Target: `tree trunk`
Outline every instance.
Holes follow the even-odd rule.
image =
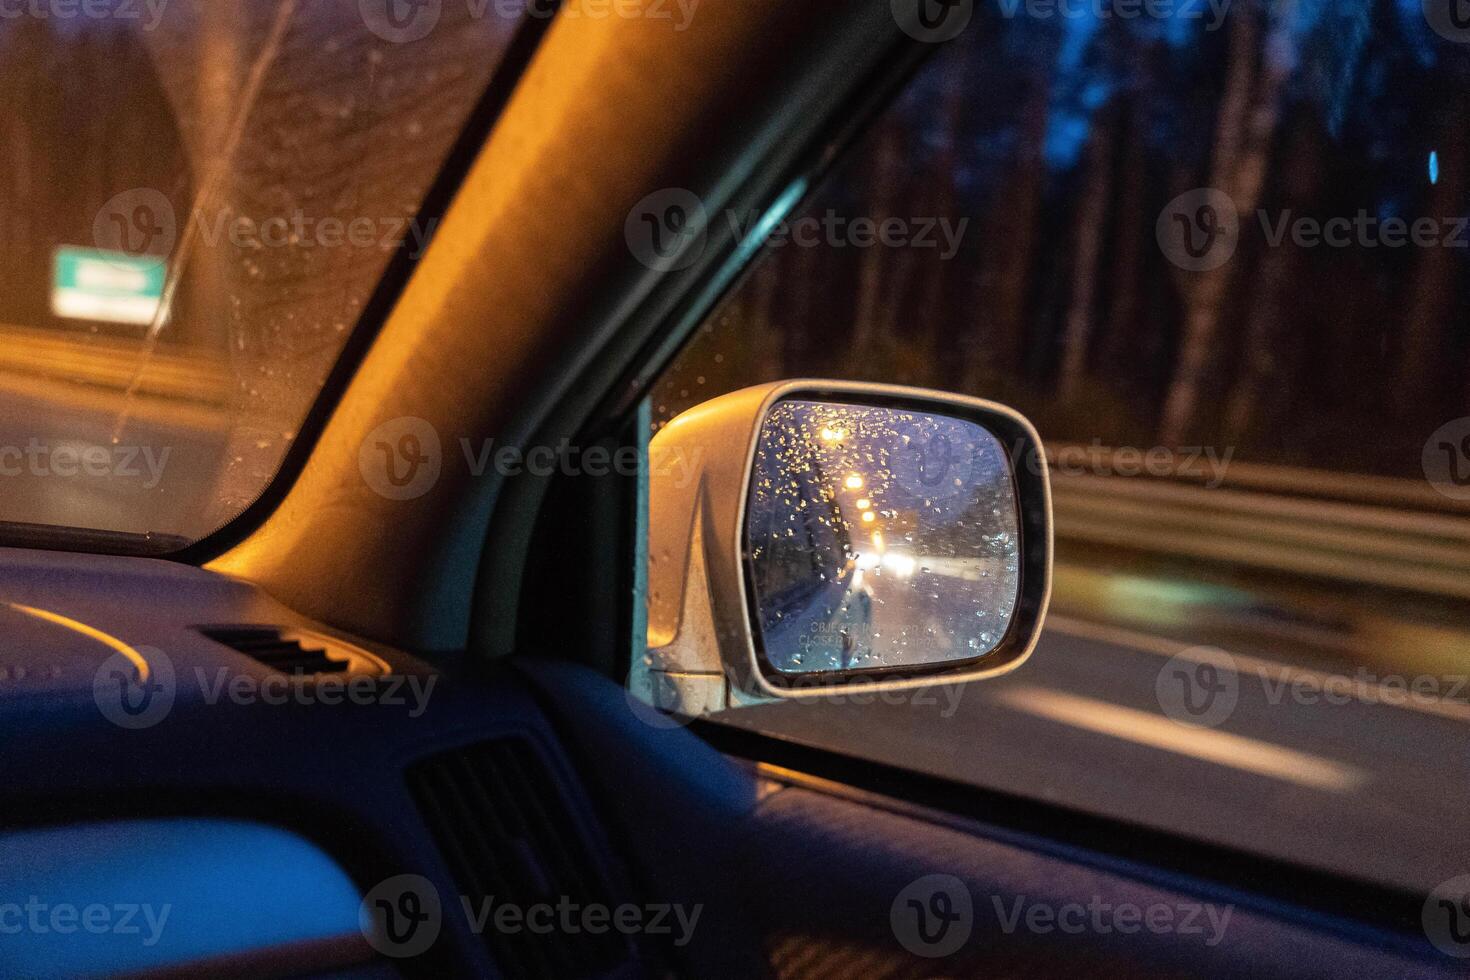
[[[1245,225],[1257,208],[1279,116],[1280,92],[1293,67],[1292,40],[1287,21],[1289,11],[1274,27],[1261,52],[1257,51],[1259,33],[1253,13],[1237,12],[1233,18],[1229,76],[1218,123],[1210,186],[1230,195]],[[1160,424],[1160,440],[1167,445],[1182,444],[1194,426],[1215,351],[1223,305],[1232,276],[1233,262],[1197,275],[1192,289],[1186,289],[1187,305],[1184,333],[1172,384],[1166,398]]]
[[[1144,216],[1148,206],[1144,111],[1140,98],[1135,93],[1126,109],[1127,119],[1121,185],[1111,249],[1112,257],[1110,279],[1112,290],[1101,360],[1107,376],[1121,378],[1120,387],[1128,387],[1135,381],[1145,324],[1141,322],[1143,314],[1140,302],[1140,277],[1143,267],[1143,243],[1153,235],[1152,222]]]
[[[865,249],[859,262],[857,299],[849,355],[849,370],[859,371],[880,356],[880,348],[890,329],[894,272],[892,258],[879,247]],[[880,222],[898,212],[905,184],[904,129],[897,117],[890,115],[883,120],[875,157],[871,163],[870,180],[864,199],[872,203],[871,218]]]
[[[1028,331],[1026,303],[1030,289],[1045,172],[1043,146],[1049,115],[1049,79],[1044,71],[1030,81],[1031,88],[1022,112],[1017,154],[1011,179],[998,196],[993,226],[987,229],[980,275],[975,298],[969,306],[980,312],[974,333],[976,340],[967,357],[964,392],[981,395],[989,379],[1019,376],[1022,370],[1022,350]]]
[[[1086,176],[1078,218],[1077,237],[1072,272],[1073,290],[1066,324],[1059,381],[1059,395],[1064,402],[1076,398],[1085,377],[1094,326],[1094,306],[1098,292],[1097,284],[1102,242],[1112,183],[1112,159],[1114,147],[1115,112],[1100,110],[1095,119],[1096,124],[1085,162]]]
[[[1282,247],[1267,250],[1261,261],[1247,323],[1248,334],[1243,349],[1243,363],[1225,410],[1224,433],[1228,444],[1237,445],[1248,438],[1261,414],[1261,404],[1271,395],[1279,392],[1278,380],[1282,372],[1282,350],[1287,342],[1283,334],[1282,314],[1301,263],[1299,249]],[[1288,206],[1306,205],[1315,198],[1320,176],[1321,147],[1313,129],[1305,126],[1294,130],[1283,171],[1287,186],[1286,202]]]

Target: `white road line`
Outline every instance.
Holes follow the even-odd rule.
[[[1019,687],[1002,691],[996,699],[1016,710],[1063,724],[1223,766],[1334,793],[1352,793],[1368,782],[1368,773],[1356,767],[1246,737],[1210,729],[1189,727],[1158,715],[1092,699],[1036,687]]]
[[[1300,685],[1318,692],[1327,691],[1344,694],[1366,705],[1380,705],[1412,711],[1470,724],[1470,703],[1415,693],[1402,687],[1390,687],[1344,675],[1298,667],[1262,658],[1226,651],[1233,659],[1240,673],[1252,674],[1278,685]],[[1209,645],[1192,645],[1122,628],[1092,623],[1063,616],[1049,615],[1044,628],[1079,638],[1100,642],[1167,658],[1181,657],[1198,662],[1208,660],[1205,655],[1193,652]],[[1470,683],[1465,690],[1470,694]]]

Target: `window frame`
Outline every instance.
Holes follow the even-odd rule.
[[[811,745],[754,729],[700,718],[688,730],[711,747],[778,780],[1057,855],[1175,888],[1184,877],[1194,890],[1311,927],[1363,941],[1418,957],[1424,953],[1421,917],[1425,895],[1148,826]],[[585,425],[584,445],[603,439],[640,447],[647,459],[653,390],[708,318],[748,281],[769,249],[765,241],[732,253],[723,264],[703,272],[695,296],[672,310],[652,343]],[[761,217],[772,225],[798,213],[821,189],[825,179],[869,131],[869,124],[890,107],[913,76],[955,41],[912,46],[896,38],[882,70],[846,117],[827,121],[821,152],[790,176],[784,193],[772,199]],[[615,582],[617,594],[642,602],[641,568],[647,557],[646,486],[623,486],[621,527],[607,537],[622,541],[614,567],[623,573]],[[642,619],[632,610],[620,623],[617,648],[583,649],[581,657],[621,687],[641,647]],[[548,507],[540,512],[541,521],[568,521],[570,510]],[[581,601],[575,594],[560,603]]]

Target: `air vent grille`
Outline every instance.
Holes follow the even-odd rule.
[[[506,904],[519,907],[524,915],[535,906],[586,908],[616,908],[592,851],[543,760],[527,742],[507,739],[456,751],[420,764],[409,771],[409,784],[438,845],[452,869],[473,922],[484,921],[483,938],[494,961],[507,976],[519,978],[578,978],[607,976],[628,965],[636,956],[630,940],[613,930],[597,934],[581,928],[563,929],[561,913],[552,914],[553,930],[539,935],[527,929],[505,932],[495,930],[493,912]]]
[[[202,634],[252,658],[278,672],[293,676],[323,676],[365,673],[382,673],[367,655],[306,632],[253,626],[249,627],[211,627],[199,629]]]

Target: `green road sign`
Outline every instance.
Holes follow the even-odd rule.
[[[156,317],[163,298],[167,268],[166,260],[160,257],[135,256],[120,252],[65,246],[57,250],[55,257],[51,310],[58,317],[120,324],[150,325]]]

